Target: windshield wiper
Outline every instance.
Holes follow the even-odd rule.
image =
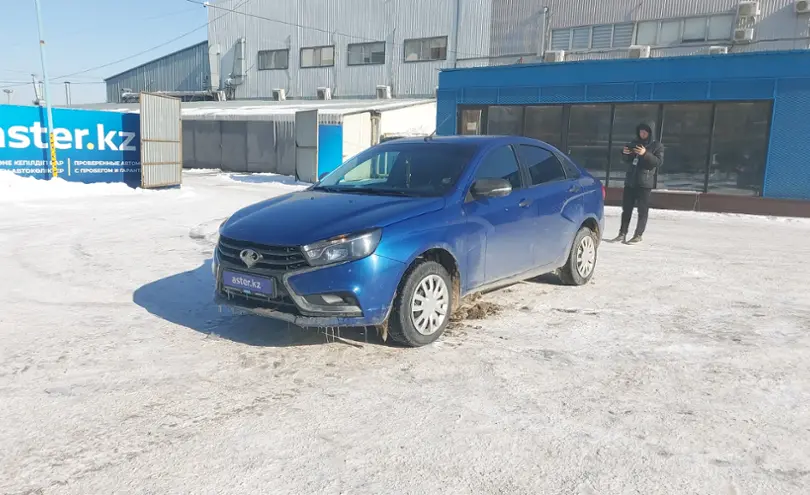
[[[383,189],[367,187],[344,187],[322,186],[312,188],[315,190],[320,190],[328,192],[350,193],[355,194],[370,194],[389,195],[407,197],[421,196],[421,194],[411,191],[391,189]]]
[[[410,197],[419,196],[420,194],[413,191],[400,190],[394,189],[383,189],[364,187],[358,187],[356,188],[346,189],[346,192],[366,193],[370,194],[391,195],[397,196]]]

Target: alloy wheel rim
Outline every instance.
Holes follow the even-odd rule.
[[[420,281],[413,295],[411,303],[411,320],[416,330],[421,334],[427,336],[435,334],[441,327],[447,318],[449,303],[449,292],[445,281],[437,275],[429,275]]]
[[[581,277],[586,278],[591,274],[594,268],[596,257],[596,249],[592,236],[586,236],[581,240],[577,249],[576,262],[577,271]]]

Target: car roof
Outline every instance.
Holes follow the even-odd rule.
[[[518,143],[533,144],[549,147],[549,144],[535,139],[518,136],[488,135],[453,135],[451,136],[437,136],[422,138],[402,138],[394,139],[381,144],[385,145],[399,143],[423,143],[428,142],[452,144],[460,144],[475,145],[479,147],[487,147],[492,146]]]

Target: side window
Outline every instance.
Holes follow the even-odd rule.
[[[562,156],[556,156],[562,163],[563,167],[568,179],[578,179],[581,177],[581,173],[577,167],[571,159],[567,157]]]
[[[553,153],[545,149],[529,145],[519,145],[519,155],[521,161],[529,171],[531,180],[531,185],[536,185],[565,180],[566,176],[563,168],[559,160],[555,157]]]
[[[514,191],[523,187],[518,163],[515,156],[514,152],[510,146],[503,146],[493,150],[488,153],[479,166],[475,176],[475,180],[482,179],[504,179],[509,181]]]

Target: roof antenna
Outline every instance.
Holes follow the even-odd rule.
[[[438,127],[439,127],[445,123],[452,117],[455,115],[451,114],[444,118],[440,124],[435,127],[433,132],[429,135],[424,138],[424,141],[427,142],[431,140],[435,135],[437,131]]]

